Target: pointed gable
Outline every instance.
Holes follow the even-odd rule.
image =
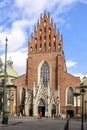
[[[60,33],[58,29],[58,33],[56,33],[56,24],[53,24],[53,19],[51,18],[50,20],[50,16],[49,12],[47,16],[46,12],[45,10],[43,17],[41,13],[40,18],[40,19],[37,23],[37,27],[34,28],[34,32],[32,36],[31,37],[31,41],[29,41],[29,51],[28,49],[29,53],[33,54],[31,53],[41,53],[45,52],[58,51],[62,51],[62,41],[60,37]]]

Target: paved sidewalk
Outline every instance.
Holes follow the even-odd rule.
[[[8,123],[7,124],[3,124],[2,122],[2,118],[0,118],[0,127],[4,127],[12,125],[15,125],[23,122],[21,120],[13,119],[8,119]]]
[[[1,123],[2,121],[2,117],[0,117],[0,129],[2,127],[12,126],[16,126],[17,124],[22,125],[26,123],[24,122],[28,122],[28,123],[32,121],[33,123],[36,122],[44,122],[42,123],[46,122],[46,120],[50,122],[54,122],[58,120],[58,124],[60,121],[60,123],[64,123],[63,124],[62,128],[64,128],[64,124],[65,125],[67,120],[65,119],[60,119],[60,120],[56,118],[52,119],[54,118],[46,118],[48,119],[44,118],[39,119],[37,118],[23,116],[19,117],[15,116],[9,116],[8,120],[8,124],[3,124]],[[79,120],[80,121],[70,119],[69,124],[69,129],[72,130],[80,130],[81,128],[81,121]],[[84,130],[87,130],[87,122],[84,122]]]
[[[81,121],[76,121],[78,122],[74,121],[70,121],[69,124],[69,130],[81,130]],[[84,126],[83,124],[84,127],[84,130],[87,130],[87,122],[84,122]],[[75,125],[76,124],[78,125]]]

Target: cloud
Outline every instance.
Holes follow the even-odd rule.
[[[67,29],[70,29],[71,27],[70,23],[67,23],[66,26]]]
[[[25,73],[26,73],[26,64],[27,52],[27,48],[14,52],[7,53],[7,61],[8,59],[9,61],[10,57],[13,62],[13,68],[17,71],[19,75],[21,75]],[[4,58],[5,60],[4,56],[5,57],[4,53],[1,57],[3,61],[4,64]]]
[[[70,60],[68,61],[66,61],[66,65],[68,70],[68,72],[77,77],[81,77],[79,78],[81,79],[86,76],[87,78],[87,74],[81,73],[80,72],[74,73],[73,69],[71,68],[76,67],[77,67],[78,63],[74,61]]]
[[[8,0],[1,0],[0,3],[0,8],[3,8],[8,2]]]
[[[84,4],[87,4],[87,0],[77,0],[80,2]]]
[[[44,11],[45,10],[50,11],[48,12],[52,13],[52,16],[56,16],[57,14],[57,16],[61,13],[63,13],[67,11],[69,9],[70,9],[73,4],[76,3],[77,0],[61,0],[63,1],[59,0],[55,0],[52,2],[49,1],[51,0],[47,0],[39,1],[38,3],[38,0],[34,0],[34,2],[33,2],[30,0],[26,0],[26,2],[23,0],[16,0],[15,3],[15,4],[18,8],[23,10],[23,17],[30,18],[32,17],[32,19],[34,15],[34,17],[38,17],[40,13]]]
[[[81,73],[72,73],[74,76],[79,77],[80,77],[81,80],[83,77],[87,77],[87,74],[85,75]]]
[[[13,51],[18,49],[22,47],[23,47],[24,44],[26,39],[26,35],[24,31],[23,33],[23,29],[22,31],[21,28],[15,28],[17,29],[8,30],[10,31],[0,33],[0,40],[2,44],[1,43],[1,48],[0,49],[3,50],[4,50],[5,42],[5,37],[9,38],[8,39],[8,51]]]
[[[76,63],[78,62],[75,62],[71,60],[67,61],[66,60],[66,64],[67,68],[70,68],[78,64]]]

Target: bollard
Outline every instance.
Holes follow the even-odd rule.
[[[65,125],[64,130],[69,130],[69,119],[68,119]]]

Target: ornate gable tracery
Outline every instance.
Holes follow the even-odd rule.
[[[37,92],[36,97],[36,102],[37,102],[42,99],[46,102],[45,103],[47,102],[47,98],[46,91],[43,84],[41,83]]]
[[[50,20],[50,16],[48,12],[48,17],[45,11],[44,16],[41,15],[40,20],[39,22],[38,20],[37,28],[37,30],[35,26],[34,32],[31,37],[31,40],[29,42],[29,53],[40,53],[54,51],[61,51],[62,49],[62,39],[60,38],[60,34],[59,29],[57,33],[56,31],[56,26],[55,22],[53,25],[53,19]]]

